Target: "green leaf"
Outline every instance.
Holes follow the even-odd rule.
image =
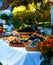
[[[49,60],[43,60],[40,65],[51,65],[50,61],[49,63],[48,61]]]
[[[4,65],[1,63],[0,61],[0,65]]]

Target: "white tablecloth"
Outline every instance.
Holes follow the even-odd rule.
[[[22,48],[18,47],[10,47],[7,43],[6,41],[0,40],[0,62],[4,63],[2,64],[5,65],[40,65],[40,63],[42,60],[41,58],[40,60],[41,53],[37,51],[26,51],[26,50],[23,46]]]

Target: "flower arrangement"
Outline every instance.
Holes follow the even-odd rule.
[[[42,65],[52,65],[52,63],[50,62],[53,55],[53,35],[49,35],[51,36],[47,36],[45,40],[37,44],[37,45],[39,49],[42,53],[41,58],[43,55],[44,59],[42,63],[40,64]]]

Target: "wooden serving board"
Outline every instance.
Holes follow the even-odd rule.
[[[10,46],[17,47],[25,47],[25,45],[21,43],[22,44],[14,43],[9,43]]]

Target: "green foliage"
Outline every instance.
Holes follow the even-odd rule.
[[[45,53],[42,53],[42,57],[43,56],[45,60],[42,61],[40,65],[52,65],[51,62],[51,57],[53,56],[53,52],[51,52],[51,49],[48,49],[47,53],[43,52]]]
[[[51,25],[50,22],[45,23],[47,22],[40,22],[43,24],[40,24],[41,27],[46,28],[50,28]]]
[[[35,4],[39,2],[41,2],[42,4],[43,0],[34,0],[34,2]]]
[[[1,19],[3,19],[7,21],[9,18],[10,17],[5,14],[2,14],[1,17]]]
[[[5,14],[2,14],[0,18],[6,20],[6,22],[8,25],[12,24],[12,18],[13,16],[12,13],[9,17],[8,15],[4,13]]]
[[[22,5],[23,6],[14,7],[12,11],[12,12],[15,16],[15,13],[17,13],[21,12],[26,11],[26,7]]]
[[[36,16],[36,21],[39,23],[43,23],[39,25],[43,27],[45,28],[49,28],[50,26],[50,22],[51,20],[50,15],[50,11],[48,10],[38,10],[35,12]],[[46,23],[45,24],[45,22],[46,22]]]
[[[25,6],[29,4],[27,3],[31,3],[34,2],[35,4],[39,2],[43,2],[43,0],[11,0],[11,4],[12,8],[22,5],[26,5]]]
[[[24,13],[22,12],[20,12],[16,13],[18,12],[14,13],[17,14],[13,16],[13,20],[12,20],[15,27],[18,28],[19,28],[19,26],[23,24]]]
[[[14,15],[13,19],[13,23],[16,29],[17,27],[20,31],[20,29],[24,29],[24,28],[28,30],[29,29],[31,30],[29,31],[34,31],[36,27],[37,30],[37,24],[35,20],[35,18],[36,18],[34,13],[32,12],[27,12],[23,11],[25,12],[20,12],[14,13],[17,15]]]
[[[38,10],[34,13],[36,13],[36,21],[41,22],[42,22],[50,21],[50,11],[48,10]]]
[[[32,12],[29,12],[25,13],[24,17],[25,15],[24,19],[25,23],[29,25],[35,24],[35,20],[36,16],[35,18],[36,15]]]
[[[4,65],[1,63],[0,61],[0,65]]]
[[[22,5],[27,5],[28,3],[32,3],[34,1],[32,0],[12,0],[11,3],[12,8]]]
[[[39,24],[37,23],[44,22],[40,25],[43,27],[50,27],[50,12],[49,10],[36,10],[36,12],[35,13],[31,12],[24,11],[22,12],[15,12],[13,15],[13,23],[16,28],[17,28],[24,23],[25,24],[29,25],[33,25],[34,24],[36,26]],[[49,23],[45,23],[45,22],[49,22]]]
[[[50,10],[51,6],[51,2],[46,2],[44,8],[44,10]]]
[[[42,57],[44,57],[44,59],[41,63],[40,65],[52,65],[51,62],[51,58],[53,57],[53,53],[51,49],[53,48],[47,48],[47,45],[46,47],[44,46],[43,45],[43,49],[48,51],[42,52]]]
[[[13,20],[13,25],[14,23],[15,27],[18,27],[24,23],[28,25],[30,25],[35,24],[36,26],[36,15],[32,12],[28,12],[22,11],[24,12],[18,12],[14,13]],[[16,15],[15,16],[15,14],[16,14]]]
[[[50,65],[52,64],[47,61],[49,60],[45,60],[43,61],[42,61],[40,65]]]
[[[22,24],[18,29],[18,31],[23,32],[34,32],[35,30],[35,28],[33,26],[25,24]],[[37,31],[37,30],[36,29],[36,31]]]

